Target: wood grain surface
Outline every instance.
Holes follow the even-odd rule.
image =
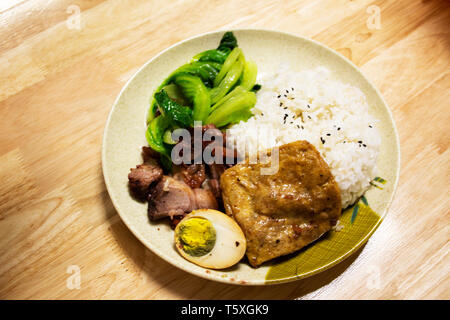
[[[220,1],[30,0],[2,1],[0,7],[0,299],[285,299],[450,299],[449,221],[450,139],[450,3],[446,1],[346,1],[342,0],[268,1]],[[380,90],[393,112],[400,135],[402,159],[400,182],[392,205],[386,219],[364,247],[344,262],[325,272],[302,281],[266,287],[245,287],[216,283],[193,276],[173,267],[145,248],[124,225],[112,205],[104,185],[101,167],[102,134],[108,113],[122,86],[141,65],[165,48],[190,36],[214,30],[242,27],[259,27],[290,32],[317,40],[349,57]],[[74,281],[79,269],[81,282]]]

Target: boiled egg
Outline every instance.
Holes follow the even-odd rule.
[[[210,209],[200,209],[192,212],[184,217],[177,225],[175,231],[175,244],[178,251],[185,259],[205,268],[217,269],[221,269],[229,267],[239,262],[245,254],[246,248],[246,239],[239,225],[231,218],[225,214],[219,211]]]

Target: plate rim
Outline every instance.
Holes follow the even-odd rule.
[[[231,29],[222,28],[211,31],[194,35],[183,40],[177,42],[164,49],[153,56],[134,72],[122,87],[113,103],[108,115],[103,132],[102,143],[102,153],[101,157],[103,178],[110,199],[113,205],[115,210],[131,233],[149,250],[168,263],[184,271],[201,278],[227,284],[250,286],[264,286],[285,283],[307,278],[322,272],[334,266],[343,261],[352,255],[365,244],[377,229],[386,216],[392,203],[397,190],[399,180],[401,163],[401,156],[400,141],[397,126],[391,110],[378,88],[362,72],[353,62],[343,55],[335,50],[311,38],[294,34],[294,33],[265,28],[233,28]],[[158,250],[147,245],[145,240],[132,228],[127,219],[118,209],[118,205],[112,195],[109,178],[106,173],[106,148],[107,132],[115,109],[123,94],[135,77],[150,64],[159,57],[168,51],[186,42],[213,34],[225,32],[226,31],[236,32],[239,31],[246,31],[265,32],[287,36],[312,43],[338,56],[351,66],[356,72],[360,74],[381,100],[388,114],[390,120],[392,124],[395,140],[397,166],[395,172],[395,179],[390,197],[386,203],[386,207],[381,214],[378,221],[366,235],[366,236],[342,256],[319,268],[303,274],[284,278],[269,280],[265,279],[257,280],[251,280],[243,279],[245,283],[234,281],[227,277],[226,278],[207,273],[198,272],[193,269],[188,269],[178,264]]]

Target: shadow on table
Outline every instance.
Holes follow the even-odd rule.
[[[197,277],[177,268],[160,258],[148,249],[134,236],[121,220],[112,219],[111,229],[119,245],[128,259],[132,260],[139,270],[146,273],[150,279],[142,284],[147,286],[152,283],[158,287],[162,288],[169,293],[159,295],[149,291],[149,298],[156,299],[178,298],[183,299],[292,299],[299,298],[315,291],[331,282],[344,272],[362,252],[364,246],[342,262],[335,266],[321,273],[308,278],[288,283],[265,286],[242,286],[215,282]],[[114,208],[105,187],[102,199],[105,207],[105,213],[109,219],[117,213]]]

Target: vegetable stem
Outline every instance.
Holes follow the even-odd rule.
[[[242,73],[244,65],[243,59],[238,59],[232,66],[227,73],[224,79],[220,83],[217,87],[213,88],[210,93],[211,95],[211,102],[214,104],[224,97],[229,91],[238,81]]]
[[[187,74],[180,74],[175,77],[174,81],[181,89],[186,98],[192,102],[193,106],[193,121],[200,121],[204,122],[208,116],[210,112],[211,101],[209,92],[203,83],[198,77]]]
[[[222,67],[217,75],[214,80],[214,87],[218,87],[221,82],[237,60],[241,55],[243,56],[242,50],[237,47],[232,50],[223,64]]]
[[[246,92],[232,97],[226,101],[218,108],[213,111],[207,119],[205,123],[212,123],[218,127],[222,127],[226,125],[231,124],[237,123],[240,121],[245,121],[252,116],[251,109],[255,105],[256,101],[256,97],[255,93],[251,92]]]

